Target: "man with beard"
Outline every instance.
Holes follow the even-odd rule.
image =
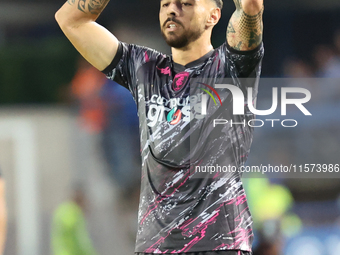
[[[263,57],[262,26],[263,0],[234,0],[236,10],[231,17],[227,30],[226,42],[214,50],[211,44],[211,31],[221,18],[222,0],[160,0],[159,20],[162,34],[171,49],[172,55],[168,56],[149,48],[121,42],[107,30],[95,22],[98,16],[107,4],[109,0],[69,0],[56,14],[56,19],[64,33],[82,55],[94,66],[113,80],[130,90],[137,105],[140,124],[142,167],[142,181],[138,219],[139,223],[135,250],[136,254],[152,254],[156,253],[175,254],[217,254],[228,255],[251,254],[253,237],[251,216],[248,207],[239,169],[243,166],[248,156],[252,139],[253,128],[245,124],[254,117],[248,107],[248,102],[244,103],[244,115],[236,115],[232,113],[233,100],[229,89],[223,88],[216,92],[216,84],[221,84],[223,79],[229,78],[237,88],[246,94],[248,88],[252,89],[252,102],[256,101],[261,62]],[[212,126],[212,119],[230,119],[234,125]],[[219,98],[220,107],[213,97],[207,99],[202,91],[212,95],[209,90]],[[210,173],[201,174],[197,169],[205,169],[209,167]],[[234,171],[211,171],[223,168]]]

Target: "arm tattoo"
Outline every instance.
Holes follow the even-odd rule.
[[[258,14],[254,15],[250,15],[246,14],[243,10],[242,12],[239,23],[239,29],[240,37],[243,42],[248,42],[248,47],[252,47],[253,45],[257,45],[261,42],[262,38],[262,18],[263,8]]]
[[[90,13],[95,14],[99,14],[105,7],[109,1],[110,0],[90,0],[88,6],[88,10],[89,8]]]
[[[78,5],[78,9],[83,12],[92,14],[99,15],[101,12],[105,7],[109,1],[110,0],[79,0]],[[67,1],[72,1],[74,2],[76,0],[69,0]]]
[[[73,5],[75,2],[75,0],[67,0],[67,2],[71,5]]]
[[[78,9],[83,12],[86,13],[86,0],[79,0],[78,5]]]
[[[235,49],[240,51],[241,49],[242,41],[240,41],[237,46],[234,47]]]
[[[232,24],[232,22],[229,22],[227,29],[227,35],[232,33],[236,33],[236,32]]]
[[[242,9],[242,7],[241,0],[234,0],[235,5],[237,10]]]
[[[261,43],[262,39],[262,21],[263,7],[258,14],[254,15],[248,15],[244,10],[242,4],[242,0],[233,0],[235,4],[236,8],[232,18],[229,23],[227,30],[227,34],[228,38],[232,41],[235,49],[240,50],[255,47]]]

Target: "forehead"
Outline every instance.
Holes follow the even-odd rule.
[[[215,1],[211,0],[161,0],[160,2],[162,5],[163,1],[165,3],[173,2],[177,3],[186,2],[194,4],[192,5],[201,6],[205,6],[206,8],[217,7]]]
[[[162,0],[159,2],[173,2],[171,1],[176,2],[180,2],[185,1],[190,2],[188,1],[192,2],[195,2],[197,4],[204,4],[212,2],[211,0]]]

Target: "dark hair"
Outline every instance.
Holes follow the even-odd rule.
[[[221,0],[213,0],[217,6],[218,8],[222,9],[223,7],[223,1]]]

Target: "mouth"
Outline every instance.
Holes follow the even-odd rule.
[[[166,30],[171,31],[175,31],[179,26],[180,25],[174,22],[168,22],[165,27],[166,27]]]

